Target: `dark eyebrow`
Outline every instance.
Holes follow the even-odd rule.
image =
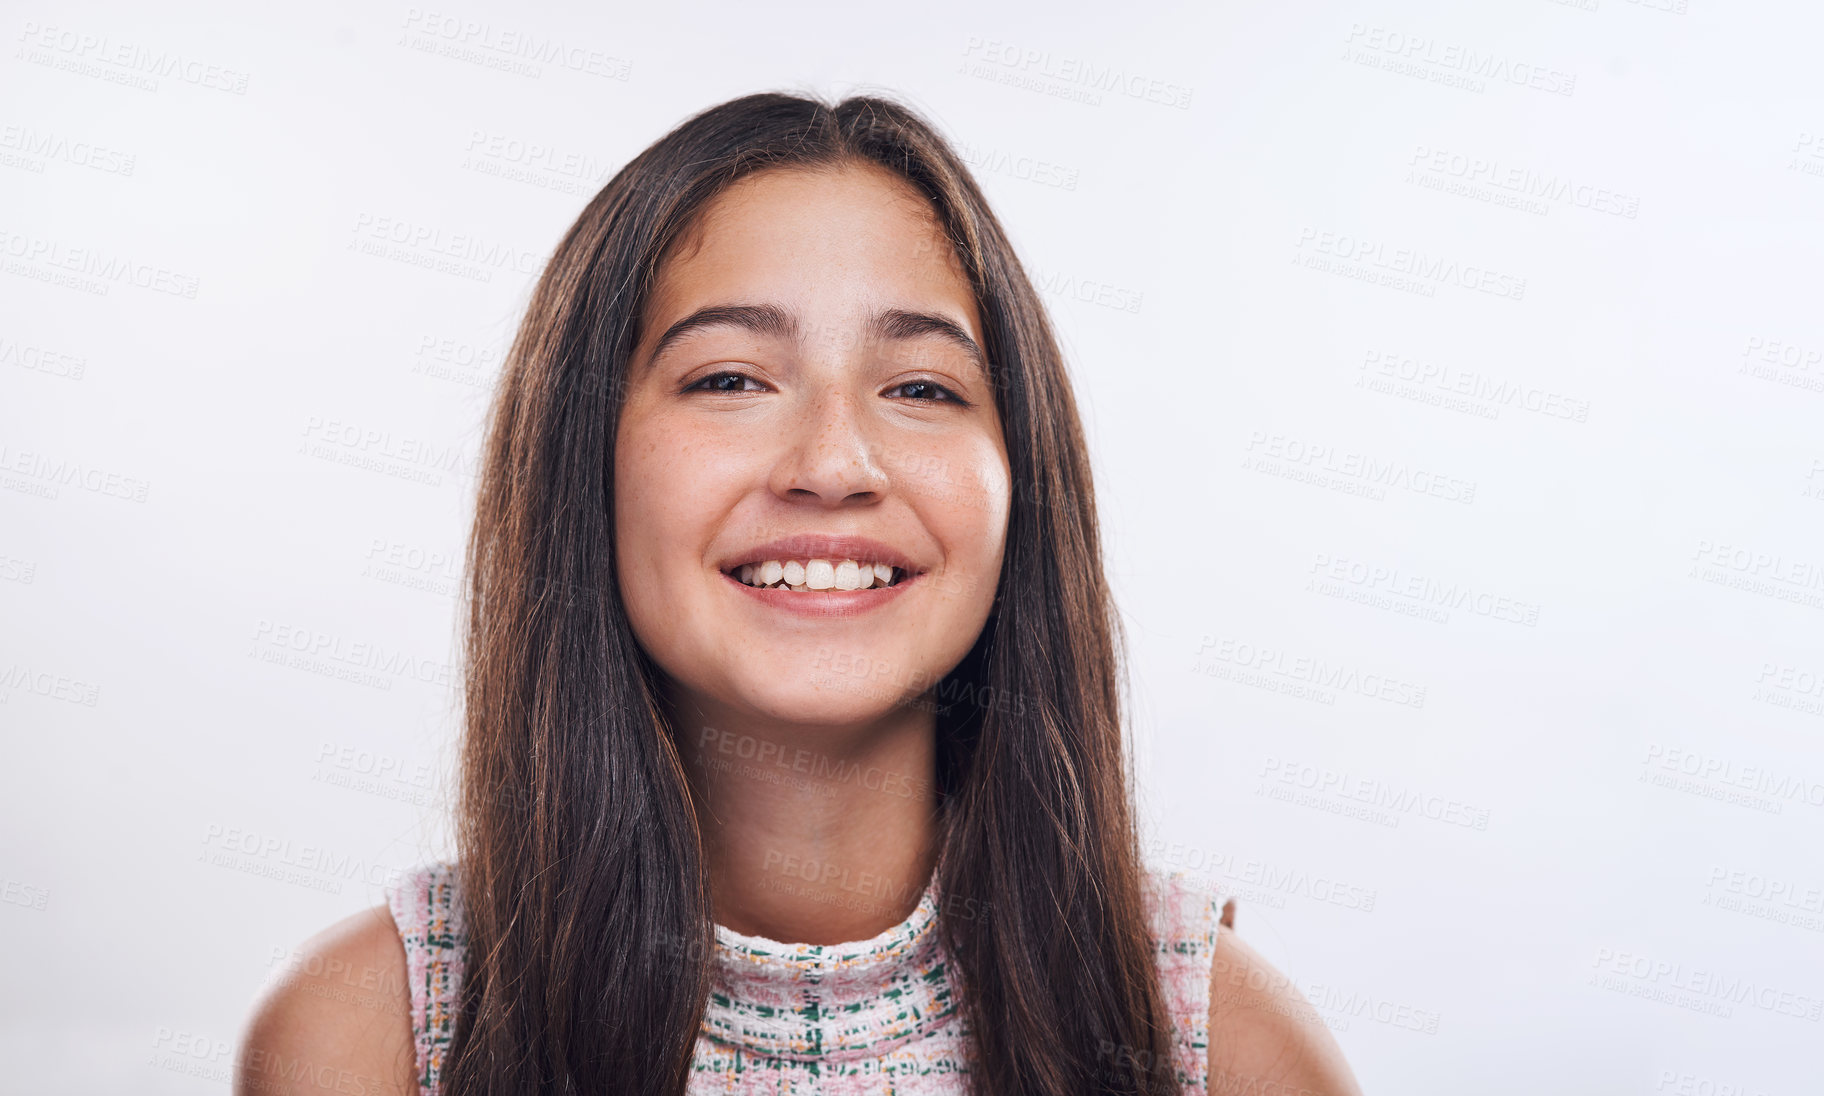
[[[950,320],[937,315],[891,308],[875,313],[869,325],[878,338],[894,341],[936,336],[961,349],[970,359],[986,381],[988,374],[986,357],[981,347],[962,327]]]
[[[714,327],[734,327],[760,335],[791,340],[798,338],[801,328],[796,314],[774,305],[718,305],[701,308],[671,325],[656,341],[647,361],[656,361],[668,347],[692,333]],[[889,308],[877,312],[870,317],[868,329],[877,339],[900,341],[935,336],[962,350],[986,380],[988,375],[986,356],[979,344],[958,323],[934,314]]]
[[[794,339],[798,333],[796,315],[773,305],[717,305],[699,309],[670,326],[654,345],[648,360],[655,361],[671,344],[696,331],[719,326],[734,327],[777,338]]]

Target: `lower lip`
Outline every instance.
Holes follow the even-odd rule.
[[[858,616],[893,602],[904,589],[917,581],[922,576],[912,575],[891,586],[857,590],[794,591],[784,588],[766,588],[751,586],[726,573],[722,573],[724,578],[741,592],[761,605],[813,618],[834,618]]]

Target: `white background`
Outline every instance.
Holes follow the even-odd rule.
[[[755,89],[894,93],[929,115],[967,154],[1055,314],[1089,422],[1113,577],[1130,632],[1139,774],[1153,861],[1205,873],[1239,898],[1239,928],[1321,1008],[1369,1092],[1816,1094],[1824,992],[1824,103],[1813,5],[1683,0],[897,6],[674,11],[672,5],[304,5],[253,16],[246,5],[6,4],[0,8],[0,873],[0,1088],[24,1093],[223,1092],[245,1007],[276,955],[379,896],[388,874],[450,849],[441,811],[453,732],[454,597],[485,398],[541,260],[606,176],[689,113]],[[325,669],[353,650],[384,649],[404,671],[351,681],[286,664],[290,645],[321,644]],[[504,71],[506,35],[557,42],[580,63]],[[451,246],[471,249],[455,271],[425,267]]]

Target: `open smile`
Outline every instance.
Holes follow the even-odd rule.
[[[795,592],[863,590],[893,586],[906,577],[906,570],[889,563],[850,559],[835,560],[812,558],[807,560],[775,559],[745,564],[728,573],[746,585],[760,588],[787,589]]]
[[[855,535],[800,533],[753,546],[728,555],[719,567],[724,577],[744,594],[762,605],[818,616],[852,615],[885,605],[918,581],[927,569],[912,556],[883,541]]]
[[[723,576],[738,593],[764,606],[813,617],[838,617],[853,616],[883,607],[897,599],[905,590],[917,586],[920,574],[907,575],[896,567],[886,584],[844,588],[834,585],[817,589],[806,582],[795,585],[784,583],[782,563],[780,581],[772,585],[759,584],[766,572],[748,575],[754,581],[744,581],[739,573],[723,572]],[[820,582],[825,578],[820,569],[814,572],[805,567],[808,577]],[[860,576],[856,573],[845,577],[858,581]],[[869,574],[870,580],[879,581],[875,575]]]

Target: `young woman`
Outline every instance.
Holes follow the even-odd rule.
[[[931,127],[893,101],[755,94],[693,116],[631,162],[589,203],[540,278],[494,404],[468,561],[469,626],[457,861],[408,873],[381,906],[327,929],[257,1004],[240,1052],[237,1092],[319,1091],[327,1075],[381,1094],[636,1093],[1339,1094],[1359,1091],[1333,1040],[1295,989],[1236,936],[1202,883],[1140,863],[1122,738],[1117,626],[1101,561],[1088,457],[1060,350],[1032,285],[968,171]]]

